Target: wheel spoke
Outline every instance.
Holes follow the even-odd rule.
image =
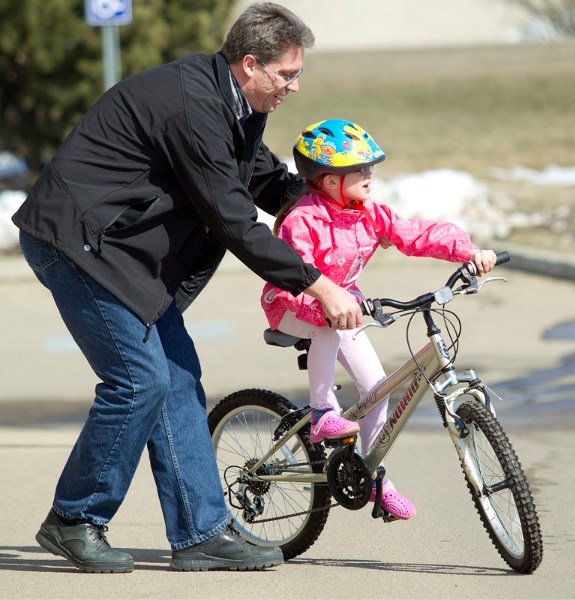
[[[280,545],[287,559],[304,551],[316,540],[327,519],[327,511],[317,511],[318,507],[329,505],[329,493],[326,486],[286,481],[273,481],[274,474],[284,474],[293,465],[299,473],[312,472],[315,466],[319,471],[325,459],[324,451],[311,444],[307,432],[299,433],[277,449],[272,456],[266,455],[275,443],[273,437],[283,417],[295,409],[288,401],[272,393],[259,390],[247,390],[233,394],[219,403],[209,415],[210,428],[220,475],[224,489],[230,513],[236,519],[236,527],[245,538],[261,545]],[[265,480],[258,479],[258,475],[266,475]]]

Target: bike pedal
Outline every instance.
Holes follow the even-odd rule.
[[[381,511],[383,512],[382,516],[382,520],[386,523],[388,523],[400,520],[399,518],[395,516],[390,514],[386,511]]]
[[[399,518],[389,513],[381,507],[376,507],[374,502],[374,504],[371,515],[375,519],[381,518],[384,523],[389,523],[394,521],[401,520]]]
[[[337,439],[325,439],[323,443],[326,447],[333,448],[337,448],[347,446],[351,444],[355,444],[358,436],[354,435],[343,438]]]

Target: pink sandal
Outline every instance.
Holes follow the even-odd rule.
[[[329,410],[322,415],[316,424],[311,426],[310,439],[312,443],[317,443],[327,439],[338,439],[359,433],[359,427],[358,422],[350,421],[342,417],[334,410]]]
[[[388,480],[383,485],[382,492],[381,507],[392,516],[398,519],[407,520],[416,516],[416,508],[410,501],[398,492],[392,482]],[[374,488],[371,495],[371,502],[375,501],[375,488]]]

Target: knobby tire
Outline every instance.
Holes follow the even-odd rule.
[[[506,563],[514,570],[521,573],[532,573],[540,565],[543,554],[543,545],[536,508],[524,473],[510,442],[498,421],[483,404],[474,398],[470,398],[459,406],[457,413],[466,423],[470,433],[464,441],[480,473],[483,486],[482,494],[478,496],[466,476],[467,484],[482,522],[498,552]]]

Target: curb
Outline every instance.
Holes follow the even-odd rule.
[[[512,258],[506,266],[507,268],[550,277],[559,279],[575,281],[575,257],[566,254],[548,250],[510,244],[506,244],[501,248],[496,248],[496,251],[507,250]]]

